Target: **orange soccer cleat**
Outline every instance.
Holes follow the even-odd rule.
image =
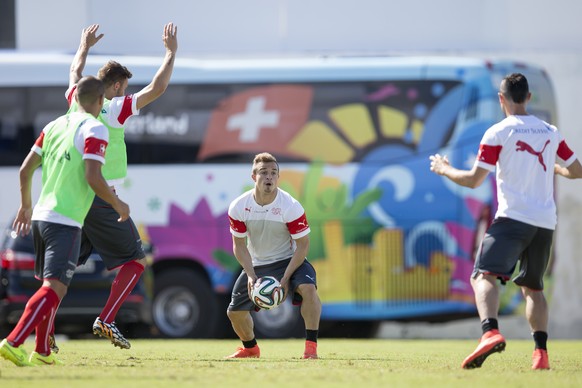
[[[482,335],[479,344],[473,353],[468,356],[461,364],[462,368],[467,369],[479,368],[481,366],[488,356],[496,352],[501,352],[505,350],[506,344],[504,337],[500,334],[498,330],[490,330]]]
[[[549,362],[549,360],[547,350],[543,349],[535,349],[532,356],[532,369],[535,370],[546,370],[550,369]]]
[[[260,350],[257,344],[254,347],[250,348],[239,347],[236,352],[226,357],[227,358],[259,358],[260,356]]]
[[[317,350],[317,343],[312,341],[306,341],[305,344],[305,350],[303,355],[303,359],[318,359]]]

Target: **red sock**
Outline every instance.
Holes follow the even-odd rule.
[[[43,355],[49,355],[51,352],[49,345],[49,339],[50,329],[52,328],[54,334],[54,323],[55,317],[58,307],[58,305],[51,309],[51,310],[45,319],[37,325],[36,330],[36,346],[35,351]]]
[[[59,298],[55,291],[48,287],[43,285],[28,301],[24,311],[17,325],[7,338],[8,342],[13,346],[17,347],[23,344],[24,342],[36,327],[40,323],[51,315],[53,311],[60,302]]]
[[[54,327],[55,317],[57,312],[59,307],[60,307],[60,301],[55,310],[55,311],[52,322],[50,327],[49,334],[54,336],[55,334],[55,325]]]
[[[108,323],[113,322],[119,309],[131,292],[137,283],[141,275],[144,270],[144,266],[134,260],[123,265],[120,269],[112,284],[110,295],[106,304],[99,317],[103,322]]]

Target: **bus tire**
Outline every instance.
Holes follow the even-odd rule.
[[[305,338],[305,328],[303,319],[300,313],[300,308],[293,305],[289,297],[283,304],[276,308],[271,310],[261,310],[258,312],[252,312],[255,334],[257,338]]]
[[[154,295],[152,306],[152,315],[153,321],[160,336],[168,338],[212,338],[218,313],[217,308],[216,297],[207,280],[202,276],[194,271],[182,269],[173,269],[162,272],[155,280]]]

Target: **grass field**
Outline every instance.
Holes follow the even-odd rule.
[[[246,386],[273,387],[466,387],[474,388],[507,385],[512,387],[582,387],[582,341],[551,341],[549,352],[552,371],[530,371],[533,342],[524,340],[509,340],[505,353],[492,355],[479,370],[462,370],[459,366],[464,357],[472,351],[477,342],[466,340],[353,340],[319,339],[319,360],[302,360],[303,340],[259,340],[262,354],[261,359],[226,360],[222,357],[233,352],[240,342],[233,340],[132,340],[132,350],[119,350],[103,339],[63,341],[59,343],[61,350],[58,357],[67,365],[51,367],[19,368],[0,357],[0,387],[13,388],[39,386],[44,388],[57,387],[61,388],[72,387],[142,387],[242,387]],[[29,339],[24,346],[29,351],[33,350],[34,342]]]

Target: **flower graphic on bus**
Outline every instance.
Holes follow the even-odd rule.
[[[208,272],[215,289],[220,292],[226,291],[231,284],[233,273],[238,267],[236,260],[232,261],[232,242],[229,231],[229,222],[226,212],[214,216],[205,198],[197,204],[192,212],[188,213],[175,204],[171,204],[168,224],[164,226],[147,226],[147,234],[156,251],[156,258],[160,261],[178,258],[192,258],[204,266]]]

